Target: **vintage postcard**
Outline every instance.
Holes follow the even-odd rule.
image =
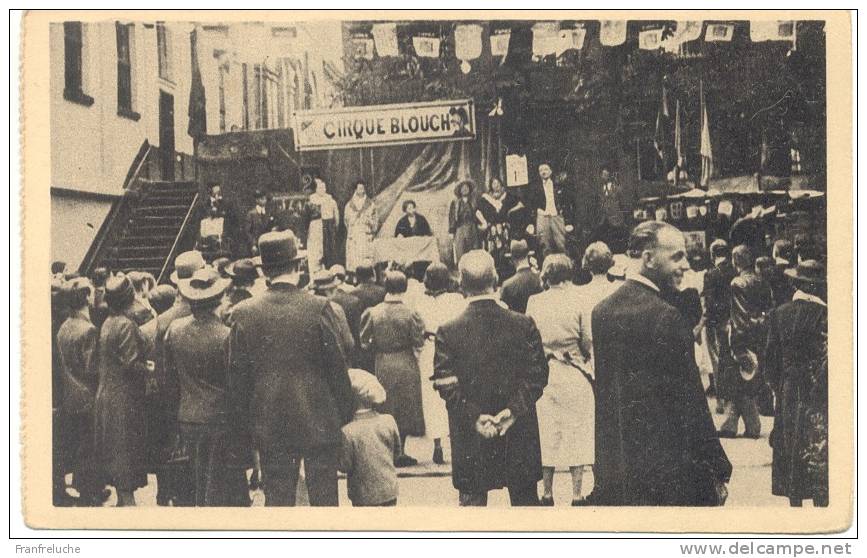
[[[122,529],[830,533],[852,525],[854,495],[852,24],[846,11],[280,11],[32,11],[23,16],[21,76],[23,171],[22,515],[32,529]]]

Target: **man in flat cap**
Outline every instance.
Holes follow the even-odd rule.
[[[339,341],[338,317],[329,301],[299,288],[300,273],[299,262],[307,256],[298,250],[296,238],[291,231],[264,233],[258,241],[262,269],[270,282],[265,294],[243,301],[233,308],[230,340],[230,396],[236,423],[252,432],[254,448],[259,452],[262,468],[266,506],[294,506],[300,463],[303,458],[310,504],[314,506],[338,506],[337,461],[341,438],[341,427],[351,419],[354,411],[354,399],[347,371],[346,357]]]

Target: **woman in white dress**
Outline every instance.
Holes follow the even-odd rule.
[[[317,177],[315,180],[316,190],[309,198],[309,219],[307,240],[308,258],[308,271],[311,277],[319,270],[330,267],[334,262],[334,250],[336,231],[336,224],[339,219],[339,211],[335,200],[327,191],[326,183]]]
[[[344,207],[344,218],[347,231],[346,248],[346,269],[353,274],[360,263],[371,257],[373,239],[379,224],[374,200],[367,193],[364,180],[357,180],[354,195]]]
[[[434,389],[431,381],[434,371],[435,334],[441,324],[458,316],[465,308],[466,304],[462,295],[448,291],[450,280],[448,269],[443,263],[435,262],[427,268],[424,279],[425,293],[415,299],[415,309],[421,317],[425,327],[425,342],[419,357],[420,370],[422,378],[422,406],[427,436],[433,439],[434,446],[433,455],[434,463],[440,464],[445,463],[441,441],[448,435],[448,418],[444,401]]]
[[[576,287],[571,282],[572,262],[565,254],[551,254],[544,259],[541,277],[548,289],[529,298],[526,314],[534,320],[540,333],[545,351],[549,359],[549,380],[541,398],[537,401],[543,476],[543,494],[540,505],[553,506],[553,480],[556,467],[569,467],[573,489],[572,506],[584,505],[586,501],[582,489],[584,469],[591,469],[594,462],[595,445],[594,426],[595,404],[588,355],[583,352],[581,334],[587,327],[582,325],[582,312],[585,304]]]

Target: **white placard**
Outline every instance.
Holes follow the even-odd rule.
[[[522,186],[529,183],[528,168],[528,164],[526,155],[511,154],[506,156],[505,160],[506,164],[506,182],[507,186],[512,187]]]

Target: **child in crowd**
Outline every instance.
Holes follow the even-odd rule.
[[[357,409],[351,422],[342,428],[342,444],[339,469],[347,474],[348,494],[353,506],[395,506],[398,494],[397,476],[394,461],[401,453],[401,443],[396,421],[391,415],[378,413],[371,408],[383,403],[387,397],[384,388],[372,374],[359,369],[349,369],[351,385],[355,395]]]

